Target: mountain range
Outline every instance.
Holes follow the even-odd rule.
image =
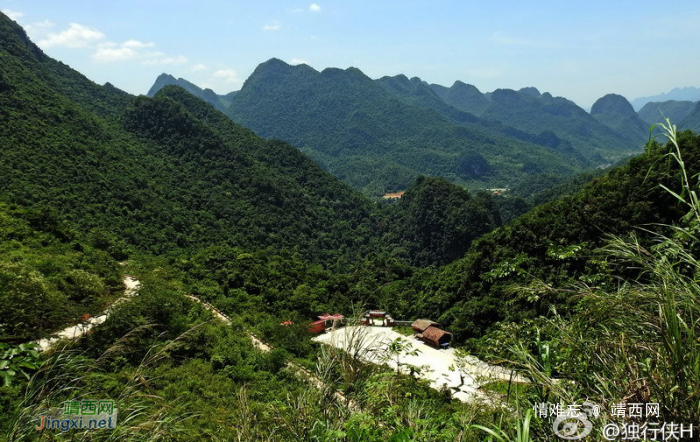
[[[473,86],[458,81],[450,88],[430,84],[416,77],[410,79],[403,75],[372,80],[356,68],[342,69],[329,68],[319,72],[306,65],[292,66],[278,59],[272,59],[259,65],[223,111],[236,122],[267,138],[279,138],[294,145],[340,179],[369,195],[404,189],[420,175],[438,175],[472,189],[491,187],[517,188],[526,178],[534,174],[565,176],[618,160],[640,150],[646,140],[642,134],[635,131],[620,133],[608,118],[597,119],[570,101],[532,88],[525,88],[518,91],[502,89],[484,95]],[[220,108],[222,99],[192,86],[189,82],[162,74],[148,93],[153,95],[163,83],[176,82],[192,93]],[[627,109],[620,109],[621,115],[612,120],[625,120]]]

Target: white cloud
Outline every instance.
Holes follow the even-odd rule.
[[[156,53],[160,55],[152,58],[145,59],[142,63],[144,65],[150,66],[163,65],[179,65],[187,63],[188,59],[182,55],[166,57],[161,56],[160,57],[161,53]]]
[[[98,41],[105,37],[103,33],[97,30],[75,23],[70,23],[69,28],[59,33],[50,33],[46,39],[39,41],[38,45],[43,48],[48,48],[57,46],[61,46],[71,48],[87,47],[90,43]]]
[[[302,59],[297,58],[293,58],[290,60],[290,64],[295,65],[304,64],[308,64],[308,62]]]
[[[17,21],[23,17],[24,13],[17,11],[16,11],[9,9],[2,9],[2,13],[3,13],[8,16],[11,20]]]
[[[93,55],[93,59],[99,62],[119,62],[133,60],[141,60],[141,64],[150,66],[159,65],[177,65],[187,63],[187,59],[184,55],[170,56],[159,51],[154,51],[144,52],[143,49],[155,47],[155,43],[151,42],[147,43],[131,39],[120,44],[113,42],[104,42],[99,44],[96,51]]]
[[[108,43],[99,46],[97,50],[93,55],[93,59],[102,62],[107,62],[124,61],[134,59],[139,54],[134,49],[122,46],[117,46],[112,43]]]
[[[124,48],[128,48],[137,49],[149,47],[153,47],[156,45],[152,42],[148,43],[141,42],[137,40],[129,40],[120,45]]]
[[[313,3],[309,5],[309,9],[313,12],[317,12],[321,11],[321,7],[317,4],[315,3]]]
[[[226,83],[239,83],[240,79],[238,77],[238,72],[233,69],[222,69],[217,71],[213,73],[213,77],[221,80]]]
[[[262,29],[266,31],[275,31],[280,30],[282,26],[280,22],[275,20],[265,25],[264,25]]]
[[[207,69],[206,65],[202,64],[197,64],[193,66],[192,65],[191,71],[195,72],[207,70]]]

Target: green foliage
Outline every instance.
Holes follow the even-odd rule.
[[[596,101],[591,108],[591,114],[594,118],[617,132],[628,140],[639,143],[644,141],[649,137],[648,125],[634,110],[632,106],[625,98],[620,95],[614,94],[608,94]]]
[[[473,240],[494,229],[501,221],[488,196],[475,198],[467,191],[439,178],[420,177],[405,193],[397,203],[389,207],[386,215],[387,233],[383,238],[387,248],[396,247],[394,255],[414,265],[423,266],[434,264],[443,265],[462,257]]]
[[[0,343],[0,376],[5,387],[11,386],[15,377],[20,375],[24,376],[27,380],[30,379],[30,374],[39,367],[41,360],[36,344],[20,344],[17,346],[11,346],[4,343]]]
[[[458,82],[449,88],[431,84],[432,89],[450,105],[463,111],[471,113],[485,119],[501,123],[500,130],[522,139],[544,146],[575,161],[586,160],[598,165],[605,159],[619,158],[623,153],[639,151],[646,137],[630,139],[608,127],[571,101],[561,97],[554,97],[548,93],[540,94],[536,88],[524,88],[518,91],[507,89],[498,89],[487,96],[471,85]],[[526,186],[519,187],[526,190]]]
[[[442,176],[457,184],[474,188],[514,186],[529,173],[524,167],[529,163],[535,164],[544,172],[562,175],[578,171],[587,164],[584,159],[554,151],[548,147],[515,138],[488,122],[483,122],[463,113],[458,122],[434,110],[403,101],[355,68],[344,70],[330,68],[318,73],[307,65],[290,66],[279,60],[273,59],[260,65],[246,82],[226,112],[232,119],[266,137],[283,139],[297,146],[342,180],[369,195],[380,195],[385,192],[405,189],[420,175]],[[476,153],[482,156],[487,166],[475,174],[463,165],[465,156]],[[430,91],[433,102],[441,100]],[[455,108],[452,113],[461,114]]]
[[[0,299],[0,341],[22,342],[28,339],[38,338],[71,320],[76,321],[85,314],[100,311],[110,299],[112,294],[122,289],[117,263],[108,253],[72,239],[70,234],[65,231],[65,227],[45,214],[40,218],[37,212],[23,210],[0,204]]]
[[[692,111],[695,106],[695,103],[691,101],[683,101],[667,100],[669,101],[657,102],[647,102],[638,112],[639,116],[649,125],[653,125],[665,120],[667,118],[672,121],[677,122],[682,122]],[[684,128],[681,124],[680,128]]]
[[[516,321],[548,314],[552,306],[568,311],[576,301],[564,291],[547,291],[548,286],[564,287],[583,281],[598,284],[611,284],[610,271],[603,256],[596,250],[605,243],[606,234],[622,234],[638,226],[673,222],[685,214],[684,206],[658,184],[674,189],[683,175],[669,164],[665,147],[654,144],[647,153],[595,180],[578,192],[537,207],[509,224],[483,236],[472,244],[465,257],[434,271],[413,272],[401,281],[395,281],[380,290],[385,307],[400,317],[431,317],[453,331],[458,341],[480,336],[497,321]],[[700,171],[700,137],[687,132],[679,134],[678,141],[690,177]],[[514,295],[511,286],[528,286],[533,280],[540,281],[530,286],[528,296]],[[645,243],[650,239],[646,233],[639,232]]]

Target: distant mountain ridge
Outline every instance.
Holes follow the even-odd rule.
[[[648,124],[655,124],[664,121],[665,118],[669,118],[673,124],[679,124],[687,118],[693,110],[696,104],[691,101],[682,101],[668,100],[670,101],[658,102],[650,102],[644,105],[642,109],[638,111],[639,116]]]
[[[700,133],[700,101],[695,103],[690,113],[682,120],[678,126],[682,129],[687,129],[695,131]]]
[[[227,245],[253,251],[269,249],[294,251],[314,262],[337,264],[338,260],[365,257],[373,231],[372,203],[328,173],[294,147],[284,142],[266,140],[238,125],[212,107],[178,86],[168,85],[157,92],[155,97],[132,96],[109,85],[99,86],[71,68],[45,55],[16,23],[0,13],[0,107],[4,116],[0,129],[0,145],[12,147],[0,150],[0,202],[20,205],[41,213],[49,222],[64,221],[77,232],[92,232],[144,252],[158,254],[211,245]]]
[[[516,91],[512,89],[497,89],[491,93],[482,94],[475,86],[458,81],[449,88],[438,85],[431,85],[432,89],[450,105],[463,111],[471,113],[483,119],[498,121],[508,126],[536,135],[546,133],[554,135],[563,142],[587,157],[601,159],[616,151],[632,151],[640,148],[638,139],[630,138],[603,124],[573,102],[562,97],[555,97],[546,92],[542,94],[536,87],[526,87]]]
[[[334,174],[353,186],[373,195],[406,188],[418,175],[443,176],[454,182],[474,188],[512,186],[526,175],[548,171],[555,174],[568,174],[590,166],[586,159],[574,152],[564,151],[512,137],[488,122],[447,105],[423,81],[402,76],[372,80],[356,68],[341,69],[328,68],[320,72],[306,65],[292,66],[278,59],[272,59],[260,65],[246,81],[227,112],[233,120],[268,138],[280,138],[297,146]]]
[[[405,188],[419,175],[443,176],[456,183],[474,188],[513,186],[526,176],[540,173],[567,174],[614,162],[632,153],[641,151],[644,141],[640,124],[647,125],[628,109],[613,118],[597,118],[567,99],[540,92],[537,88],[498,89],[490,93],[481,93],[475,86],[459,81],[448,87],[428,83],[419,78],[399,75],[372,80],[356,68],[343,69],[329,68],[319,72],[305,64],[292,66],[278,59],[272,59],[258,66],[235,96],[222,108],[222,97],[197,87],[187,81],[164,74],[159,77],[149,94],[166,84],[177,84],[220,109],[235,121],[268,138],[279,138],[295,145],[327,169],[354,187],[374,195]],[[633,126],[631,130],[623,125],[626,117]]]
[[[166,86],[171,85],[179,86],[201,99],[210,104],[220,111],[224,111],[230,106],[231,102],[237,91],[231,92],[225,95],[218,95],[212,90],[208,88],[203,89],[188,81],[182,78],[177,79],[173,76],[169,74],[163,73],[156,80],[154,84],[147,93],[147,96],[154,97],[158,91]]]
[[[674,101],[690,101],[694,102],[700,100],[700,88],[696,87],[677,87],[668,92],[652,96],[636,98],[630,102],[636,111],[641,110],[648,102],[661,102],[673,100]]]

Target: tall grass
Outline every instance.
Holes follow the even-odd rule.
[[[556,348],[542,342],[514,343],[511,348],[513,361],[525,375],[532,380],[535,388],[530,389],[529,400],[534,403],[542,401],[566,404],[580,404],[590,400],[600,405],[602,413],[587,440],[604,440],[594,431],[612,419],[609,412],[614,403],[660,403],[661,414],[657,421],[696,424],[700,419],[700,263],[697,258],[700,247],[700,202],[697,195],[698,175],[691,175],[683,158],[683,150],[678,141],[676,128],[667,120],[661,127],[668,141],[669,151],[665,156],[677,169],[680,187],[674,190],[660,183],[688,212],[674,225],[639,226],[639,234],[633,232],[626,236],[610,236],[602,250],[611,264],[623,274],[636,276],[618,279],[614,287],[591,287],[581,283],[565,291],[579,299],[575,312],[567,320],[554,313],[546,323],[550,335],[555,335]],[[517,417],[507,417],[497,426],[483,429],[495,440],[523,440],[524,432],[531,432],[533,440],[558,440],[549,422],[535,417],[531,423],[527,414],[516,413]]]
[[[27,385],[24,397],[6,437],[7,442],[43,440],[64,440],[62,435],[55,430],[34,430],[40,415],[47,413],[53,408],[61,408],[64,401],[79,399],[105,399],[104,387],[99,385],[98,381],[103,364],[108,363],[111,357],[123,351],[123,343],[152,326],[144,326],[133,330],[107,349],[96,359],[92,359],[66,345],[55,349],[41,369],[34,374]],[[171,341],[150,349],[113,398],[115,407],[118,411],[118,425],[112,431],[71,430],[65,440],[78,441],[102,441],[106,442],[127,441],[153,442],[174,440],[179,432],[184,431],[184,425],[189,416],[175,412],[164,400],[152,393],[145,369],[167,357],[167,353],[188,338],[194,327]]]

